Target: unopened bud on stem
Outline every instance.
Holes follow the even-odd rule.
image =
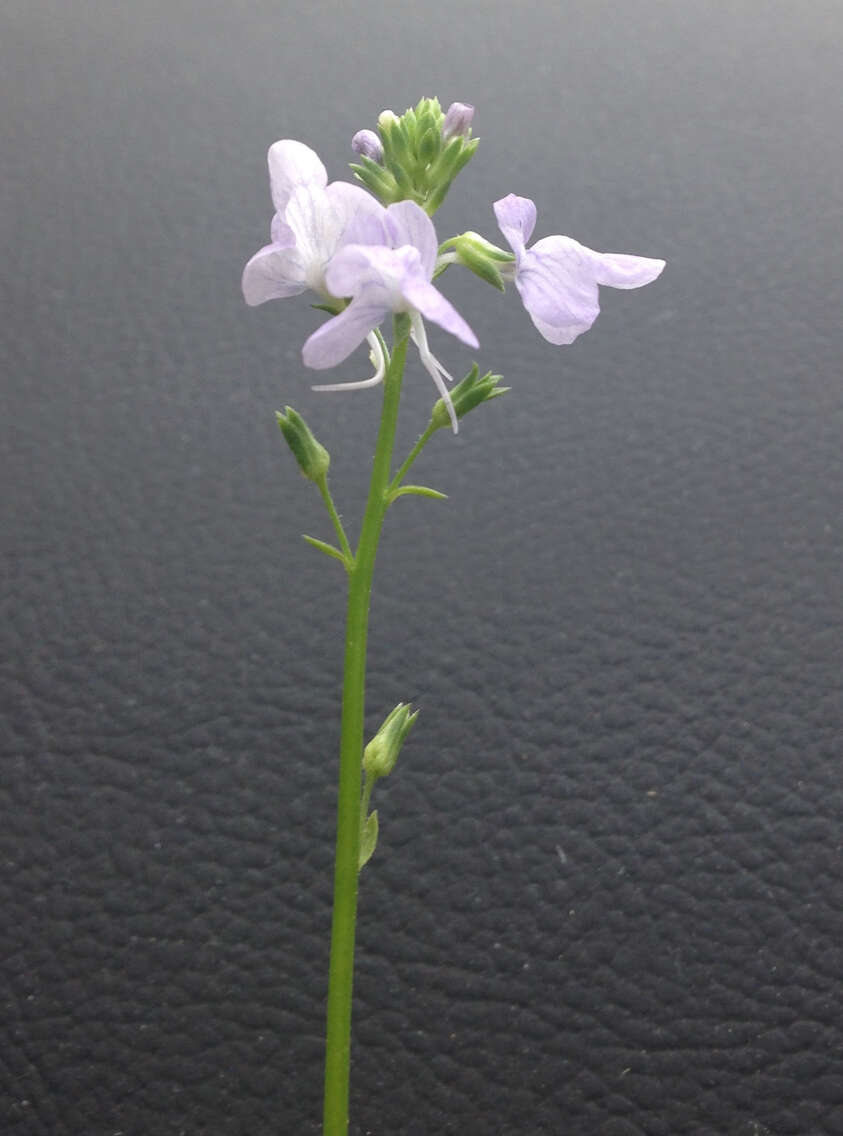
[[[472,105],[459,102],[453,102],[446,112],[442,128],[442,135],[446,141],[458,135],[468,138],[471,133],[471,125],[474,114],[474,109]]]
[[[310,480],[317,481],[328,473],[330,462],[329,453],[315,438],[304,420],[289,405],[284,412],[276,412],[276,418],[280,429],[304,476]]]
[[[418,715],[418,711],[411,712],[408,704],[399,703],[384,721],[378,732],[365,748],[363,759],[363,768],[366,774],[374,779],[388,775],[394,768],[401,748]]]
[[[352,138],[351,147],[354,152],[370,159],[378,164],[382,164],[384,156],[383,146],[379,137],[374,131],[364,129],[357,132]]]
[[[449,392],[453,408],[458,419],[482,403],[505,394],[510,388],[498,386],[503,376],[488,373],[479,378],[479,369],[475,363],[469,374]],[[439,399],[434,405],[431,415],[431,424],[437,429],[450,425],[451,419],[444,399]]]

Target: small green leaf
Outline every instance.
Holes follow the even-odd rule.
[[[360,843],[358,859],[358,870],[362,869],[374,853],[378,837],[378,815],[376,809],[367,818],[361,829]]]
[[[406,485],[396,490],[391,494],[389,499],[390,503],[402,495],[418,495],[439,500],[447,500],[447,495],[441,492],[428,487],[417,485]]]
[[[342,552],[334,546],[303,533],[303,539],[310,545],[315,548],[340,561],[348,570],[350,566]]]

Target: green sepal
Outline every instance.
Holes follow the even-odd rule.
[[[466,142],[462,136],[457,136],[449,140],[442,150],[434,166],[430,172],[432,177],[450,182],[457,171],[457,166]]]
[[[398,123],[390,123],[386,130],[380,130],[384,151],[384,165],[391,170],[395,164],[402,166],[408,165],[412,159],[412,152],[409,137],[403,124],[400,120]]]
[[[365,156],[361,156],[359,163],[351,164],[350,167],[355,177],[383,203],[388,204],[401,199],[401,194],[393,174]]]
[[[372,856],[376,848],[379,830],[377,810],[373,810],[361,827],[358,861],[358,871],[362,869]]]
[[[475,362],[470,373],[450,391],[450,397],[456,416],[460,418],[480,404],[507,393],[511,388],[499,387],[502,377],[489,372],[479,378],[479,368]],[[447,407],[443,399],[439,399],[435,404],[431,413],[431,426],[435,429],[450,426],[451,422]]]
[[[422,163],[427,164],[433,162],[438,155],[442,145],[441,134],[429,126],[422,135],[418,144],[418,157]]]
[[[505,285],[500,272],[493,261],[468,242],[463,242],[457,245],[457,252],[461,263],[476,275],[500,291],[505,293]]]
[[[413,184],[411,179],[405,168],[398,161],[393,159],[389,163],[389,169],[393,176],[398,190],[406,197],[413,197]]]
[[[380,165],[366,155],[360,155],[357,163],[349,164],[352,171],[367,184],[389,184],[392,180],[388,172]]]
[[[450,247],[459,248],[464,242],[469,242],[492,260],[501,264],[512,264],[515,260],[514,254],[495,245],[476,232],[470,230],[443,243],[440,252]]]
[[[467,141],[463,136],[458,136],[449,142],[439,160],[428,174],[428,179],[433,187],[425,202],[425,208],[430,216],[440,207],[455,177],[471,159],[479,143],[477,138]]]

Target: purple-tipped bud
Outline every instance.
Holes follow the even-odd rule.
[[[474,106],[459,102],[455,102],[450,105],[446,113],[442,129],[442,134],[445,141],[459,135],[466,137],[470,136],[472,122],[474,114]]]
[[[380,164],[383,160],[384,154],[382,143],[376,134],[372,130],[364,129],[357,132],[352,139],[351,147],[354,152]]]

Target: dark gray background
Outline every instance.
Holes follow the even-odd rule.
[[[563,231],[594,247],[667,258],[663,279],[637,294],[606,291],[597,326],[569,349],[545,344],[517,301],[450,271],[442,285],[480,336],[479,363],[504,373],[513,393],[430,444],[418,477],[450,494],[448,503],[405,499],[388,517],[372,613],[370,725],[402,698],[423,709],[396,773],[379,794],[382,844],[363,878],[352,1101],[354,1134],[801,1135],[843,1133],[841,679],[841,201],[840,3],[496,2],[385,4],[6,0],[0,17],[2,180],[2,779],[0,783],[0,1131],[29,1136],[212,1136],[318,1132],[344,586],[340,567],[306,548],[298,534],[329,535],[318,500],[280,444],[272,411],[291,402],[334,451],[335,491],[353,529],[359,519],[380,396],[312,394],[298,350],[320,318],[302,298],[247,310],[238,291],[242,263],[265,241],[271,214],[264,151],[279,136],[306,140],[344,178],[352,132],[426,94],[474,102],[481,149],[436,218],[441,238],[469,226],[495,238],[491,201],[513,191],[537,200],[537,237]],[[435,391],[416,360],[408,371],[400,445],[421,429]],[[432,343],[446,365],[464,374],[472,354],[439,332]],[[361,377],[361,352],[336,377]]]

